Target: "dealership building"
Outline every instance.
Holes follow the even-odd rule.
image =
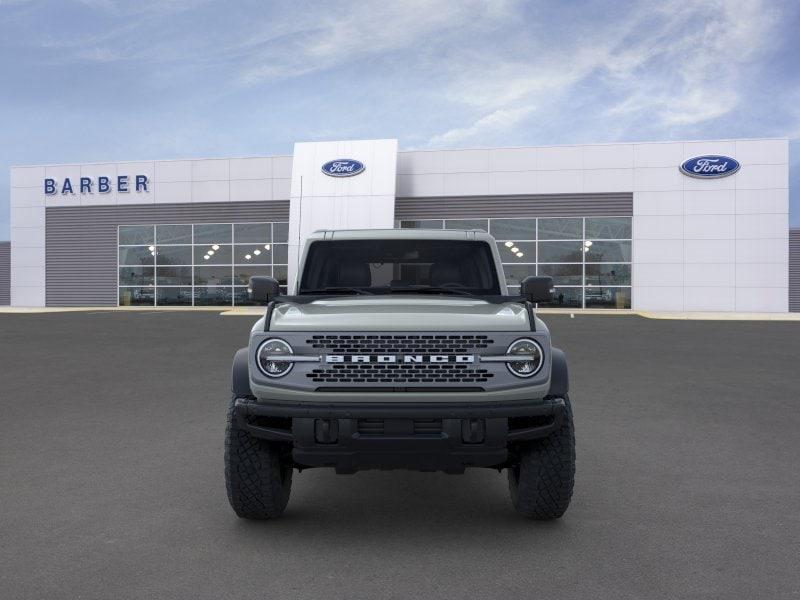
[[[291,156],[143,161],[12,167],[11,172],[11,242],[0,245],[0,302],[22,307],[103,306],[226,306],[248,304],[246,288],[250,275],[271,275],[290,288],[294,284],[299,249],[310,232],[321,229],[382,228],[442,228],[487,230],[496,238],[511,293],[527,275],[552,275],[556,288],[553,306],[664,311],[724,311],[781,313],[800,309],[798,262],[790,258],[790,246],[800,254],[800,237],[788,227],[788,139],[768,139],[574,145],[568,146],[398,151],[396,139],[376,140],[296,143]]]

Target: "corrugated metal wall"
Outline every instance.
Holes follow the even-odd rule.
[[[789,230],[789,312],[800,312],[800,228]]]
[[[579,194],[500,196],[405,198],[397,198],[395,204],[395,219],[401,219],[493,217],[537,217],[560,216],[632,216],[633,197],[631,193],[609,193],[607,194]]]
[[[6,306],[10,305],[10,242],[0,242],[0,306]]]
[[[46,212],[46,306],[117,306],[117,226],[125,224],[228,223],[266,221],[289,221],[289,201],[212,203],[65,207],[47,207]]]

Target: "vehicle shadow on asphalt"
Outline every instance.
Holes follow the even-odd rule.
[[[435,535],[483,538],[508,532],[519,533],[520,527],[543,533],[562,529],[569,520],[569,510],[564,519],[546,522],[532,520],[515,512],[508,494],[506,473],[485,469],[472,469],[461,475],[399,471],[384,472],[370,471],[349,475],[338,475],[326,469],[295,472],[294,486],[289,506],[281,518],[269,521],[239,521],[235,530],[268,533],[273,540],[276,534],[285,532],[294,537],[303,535],[304,531],[325,532],[334,538],[353,537],[363,541],[364,536],[385,539]]]

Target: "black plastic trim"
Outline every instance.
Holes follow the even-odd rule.
[[[274,309],[278,301],[274,300],[269,302],[266,309],[265,316],[264,331],[266,332],[270,331],[271,320]]]
[[[307,304],[318,300],[343,297],[350,298],[356,296],[363,298],[363,296],[385,298],[392,295],[390,294],[376,293],[372,295],[362,295],[343,293],[320,293],[318,294],[282,295],[276,297],[275,302],[282,303]],[[465,298],[481,300],[491,304],[500,304],[510,302],[520,302],[524,301],[523,297],[519,295],[476,295],[472,296],[450,295],[446,296],[450,298]]]
[[[248,360],[249,354],[249,348],[245,347],[238,350],[235,354],[232,367],[232,391],[235,396],[241,398],[248,397],[252,397],[253,395],[250,385]]]
[[[551,373],[551,382],[548,394],[551,396],[565,397],[569,390],[569,386],[568,365],[565,353],[560,349],[554,347],[551,350],[551,360],[552,364]]]
[[[530,331],[535,332],[536,330],[535,318],[535,314],[533,304],[529,301],[525,300],[524,302],[528,316],[529,320]]]
[[[486,390],[482,387],[422,387],[400,386],[374,386],[370,387],[318,387],[315,391],[322,393],[328,393],[332,392],[343,393],[363,393],[367,392],[378,393],[394,393],[415,392],[438,393],[445,393],[450,394],[454,393],[477,392],[483,392]]]
[[[458,418],[484,418],[553,415],[564,410],[564,402],[562,398],[547,398],[540,400],[526,400],[500,403],[494,402],[434,403],[430,402],[342,403],[260,401],[241,397],[236,399],[236,410],[250,416],[333,418]]]

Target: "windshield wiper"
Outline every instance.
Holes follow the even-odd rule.
[[[437,293],[461,295],[475,298],[476,294],[456,288],[436,286],[408,286],[406,287],[395,287],[391,288],[391,293],[400,292],[429,293]]]
[[[327,287],[314,289],[301,289],[299,294],[319,294],[342,293],[349,293],[369,295],[374,295],[372,292],[362,288],[343,286],[331,286]]]

